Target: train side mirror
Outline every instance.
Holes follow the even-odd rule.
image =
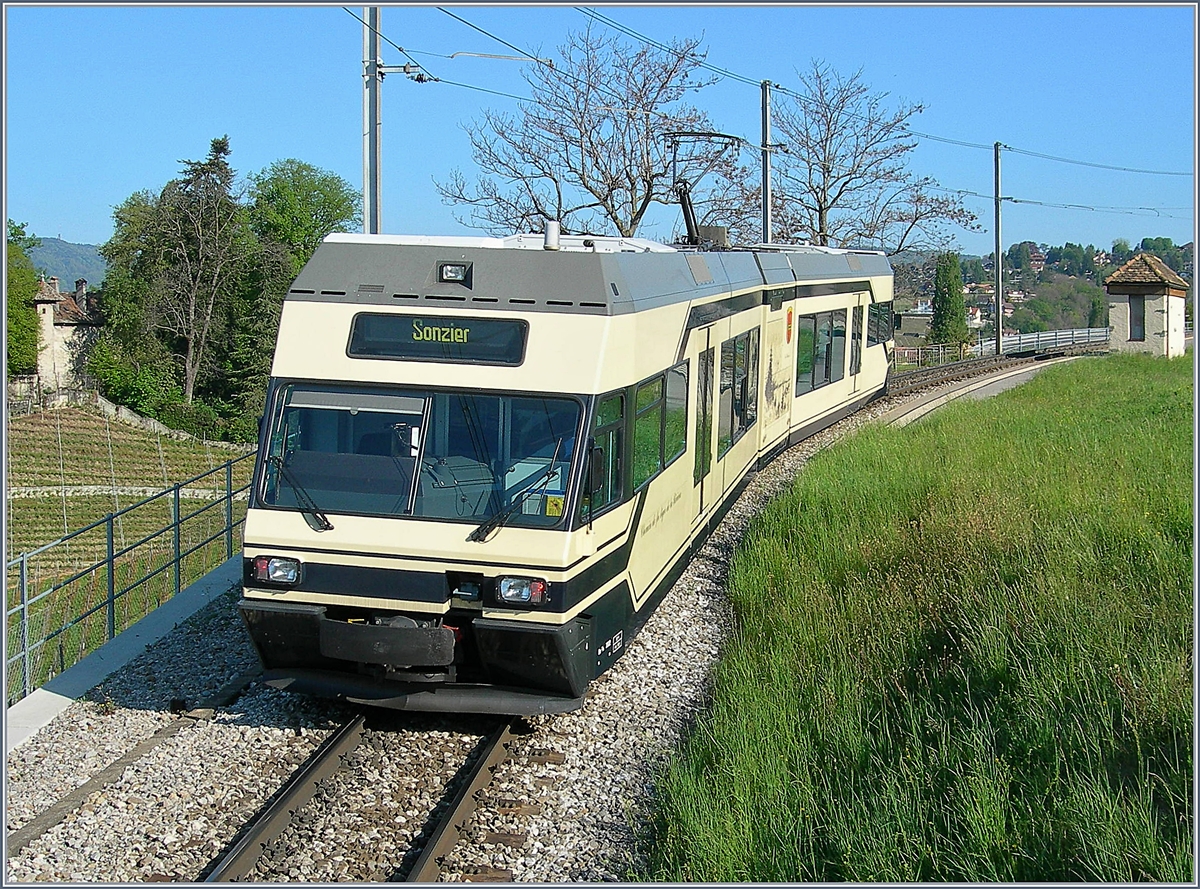
[[[593,494],[602,490],[606,480],[606,469],[603,449],[598,446],[594,446],[589,450],[587,484],[588,494]]]

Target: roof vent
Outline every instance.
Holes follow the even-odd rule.
[[[560,223],[555,220],[547,220],[545,224],[544,241],[543,248],[546,250],[556,251],[560,249],[559,237],[560,235]]]

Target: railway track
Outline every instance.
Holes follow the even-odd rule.
[[[249,821],[232,844],[200,874],[202,881],[213,883],[288,877],[292,848],[302,844],[288,841],[288,832],[312,816],[306,810],[325,782],[344,772],[348,782],[370,782],[370,755],[355,758],[363,744],[371,744],[366,714],[359,714],[334,731],[259,812]],[[522,731],[515,719],[496,725],[446,785],[408,846],[390,837],[385,843],[387,859],[376,866],[378,882],[437,882],[444,860],[464,834],[485,791],[499,766],[512,756],[513,741]],[[475,881],[512,881],[512,872],[495,869],[482,869],[466,877]],[[380,825],[367,822],[362,825],[373,846]],[[345,788],[330,788],[330,794],[340,798]],[[375,730],[378,735],[389,732],[386,727]],[[509,842],[520,842],[522,837],[509,837]],[[349,847],[342,852],[354,854]]]

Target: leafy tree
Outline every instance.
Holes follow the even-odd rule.
[[[6,255],[6,370],[8,378],[34,372],[37,368],[40,328],[33,300],[37,292],[37,278],[35,268],[26,251],[38,245],[40,240],[27,235],[25,224],[18,224],[9,218],[7,222]]]
[[[249,219],[251,227],[260,240],[283,245],[290,253],[293,276],[307,262],[323,238],[330,233],[355,231],[361,224],[361,193],[340,176],[296,159],[278,160],[259,173],[251,176]]]
[[[966,324],[964,296],[958,253],[946,252],[937,257],[932,305],[933,313],[930,323],[929,342],[934,343],[943,343],[959,345],[970,342],[972,335]]]
[[[1123,238],[1113,240],[1111,253],[1113,261],[1117,264],[1122,264],[1133,256],[1133,251],[1129,241]]]
[[[861,70],[846,78],[820,61],[813,61],[810,70],[799,75],[804,99],[784,98],[776,112],[777,130],[785,147],[777,156],[779,210],[775,222],[781,241],[805,240],[820,245],[867,247],[894,254],[913,249],[945,249],[952,240],[950,232],[955,226],[977,231],[976,218],[957,197],[939,193],[935,179],[913,173],[907,166],[917,144],[909,129],[912,120],[924,107],[901,103],[892,108],[885,106],[886,93],[872,93],[861,79]]]
[[[252,440],[262,407],[284,292],[325,234],[358,224],[356,192],[340,177],[294,159],[277,162],[252,178],[246,195],[235,189],[227,138],[214,139],[204,161],[184,161],[180,176],[158,192],[138,191],[115,209],[115,234],[100,250],[110,268],[99,301],[105,323],[88,366],[107,396],[176,427],[199,434]]]
[[[1050,329],[1049,324],[1035,313],[1028,304],[1016,308],[1011,316],[1005,323],[1020,333],[1029,333],[1045,331]]]
[[[468,217],[459,220],[501,236],[516,231],[542,230],[546,220],[559,220],[563,233],[613,233],[625,237],[634,236],[651,205],[673,203],[672,158],[665,135],[670,132],[712,130],[706,114],[683,102],[686,96],[710,83],[695,75],[704,58],[697,39],[679,39],[666,46],[628,46],[614,36],[591,27],[568,34],[553,67],[537,64],[524,74],[533,100],[519,104],[518,115],[488,110],[466,129],[481,176],[471,185],[459,170],[452,170],[449,181],[434,183],[446,203],[468,208]],[[714,160],[714,150],[703,145],[680,156],[684,174]]]
[[[961,264],[962,276],[965,283],[982,283],[988,280],[988,276],[984,269],[983,264],[980,258],[974,257]]]
[[[1024,241],[1011,245],[1005,255],[1006,265],[1010,268],[1019,271],[1025,271],[1031,269],[1032,257],[1032,251],[1037,245],[1030,241]]]
[[[113,291],[106,304],[106,313],[125,331],[124,342],[140,352],[142,347],[130,342],[130,336],[154,334],[181,365],[183,401],[192,402],[203,371],[211,371],[211,345],[220,335],[224,304],[232,297],[247,270],[253,235],[246,222],[246,211],[233,193],[234,173],[227,160],[230,150],[227,136],[211,141],[209,154],[204,161],[185,161],[181,177],[168,183],[159,194],[137,193],[117,209],[115,236],[100,249],[110,268],[105,290]]]

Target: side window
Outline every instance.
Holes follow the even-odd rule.
[[[828,361],[832,336],[831,313],[822,313],[816,316],[816,333],[813,380],[814,388],[825,385],[829,380],[829,370]]]
[[[597,448],[602,451],[604,463],[603,479],[599,490],[583,498],[581,513],[584,518],[620,500],[623,492],[622,475],[622,459],[625,397],[623,393],[616,393],[602,398],[596,408],[591,436]]]
[[[686,429],[688,370],[686,361],[638,385],[635,397],[633,483],[635,490],[679,457],[686,450]]]
[[[845,364],[846,330],[846,309],[841,309],[832,312],[832,336],[829,359],[830,381],[835,382],[844,378]]]
[[[846,309],[840,309],[835,311],[799,317],[797,321],[797,371],[795,392],[797,396],[844,378],[846,358]],[[852,361],[856,360],[852,348]]]
[[[664,427],[664,466],[669,465],[686,450],[687,424],[688,365],[686,360],[667,371],[667,380]]]
[[[636,391],[634,429],[633,486],[635,490],[662,468],[662,419],[664,400],[664,377],[661,375],[639,385]]]
[[[756,418],[758,370],[758,329],[756,328],[723,342],[721,352],[721,369],[720,396],[718,408],[718,459],[725,454],[732,446],[753,424]]]
[[[796,364],[797,370],[796,377],[795,394],[799,395],[812,390],[813,386],[813,372],[816,330],[815,315],[797,317],[796,324],[797,354]]]
[[[867,342],[868,346],[886,342],[893,338],[893,302],[888,302],[870,304],[868,312],[868,321]]]

